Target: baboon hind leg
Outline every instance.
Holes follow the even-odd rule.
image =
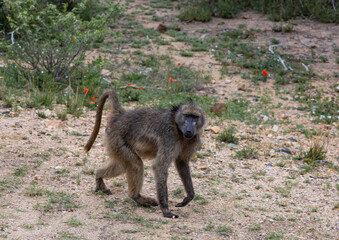
[[[122,149],[124,161],[125,169],[126,169],[128,186],[129,196],[130,197],[135,201],[141,205],[146,207],[151,206],[158,206],[158,204],[156,200],[155,199],[143,196],[140,193],[143,185],[144,169],[143,163],[139,156],[128,148],[126,147]]]
[[[95,192],[102,191],[107,194],[109,195],[113,194],[111,192],[106,186],[104,182],[103,178],[111,178],[120,175],[125,172],[121,165],[118,163],[112,158],[108,164],[109,165],[103,166],[105,167],[99,168],[96,172],[96,187]]]

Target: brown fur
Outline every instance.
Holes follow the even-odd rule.
[[[199,106],[192,102],[174,107],[170,109],[139,109],[131,111],[124,111],[119,103],[117,93],[113,90],[108,90],[102,96],[98,105],[95,125],[92,133],[85,147],[85,151],[88,152],[92,146],[96,138],[100,128],[102,113],[105,102],[109,97],[112,113],[108,118],[108,123],[106,129],[105,144],[110,160],[106,166],[98,169],[96,172],[96,191],[100,190],[105,192],[111,194],[110,190],[106,186],[103,179],[117,176],[126,173],[128,185],[129,196],[138,203],[144,206],[157,206],[159,202],[164,217],[179,217],[168,209],[168,202],[167,183],[168,169],[173,161],[174,162],[182,181],[187,194],[183,201],[175,206],[182,207],[188,204],[194,198],[194,192],[189,165],[190,160],[200,146],[200,139],[203,127],[206,121],[204,112]],[[158,203],[155,199],[145,197],[140,194],[143,183],[143,172],[144,170],[142,158],[156,158],[152,166],[155,176]]]

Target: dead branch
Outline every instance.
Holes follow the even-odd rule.
[[[273,55],[275,54],[273,50],[274,47],[277,47],[282,46],[282,43],[278,44],[272,45],[269,46],[269,50],[272,54]],[[279,56],[281,55],[278,55],[278,58],[281,63],[283,66],[285,71],[289,70],[288,69],[285,64],[284,60]],[[289,68],[292,70],[294,69]]]

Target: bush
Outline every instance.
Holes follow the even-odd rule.
[[[199,8],[200,9],[204,9],[204,14],[208,15],[207,11],[210,11],[210,16],[214,15],[224,18],[234,18],[238,13],[249,9],[253,9],[263,13],[268,14],[270,19],[276,21],[284,21],[299,17],[308,17],[323,22],[339,22],[339,11],[335,10],[339,8],[339,3],[328,0],[317,1],[311,0],[299,0],[301,1],[287,0],[283,1],[279,0],[199,0],[201,1],[193,0],[189,0],[187,6],[184,8],[179,17],[182,21],[182,15],[191,16],[197,13],[193,9]],[[198,20],[193,18],[190,20]],[[202,10],[199,10],[201,15]]]
[[[38,86],[40,86],[46,76],[50,76],[57,82],[68,83],[74,71],[83,63],[85,56],[85,52],[91,44],[96,41],[98,36],[104,31],[103,27],[110,15],[110,14],[97,16],[97,18],[90,21],[83,21],[75,14],[76,8],[69,12],[65,10],[59,11],[55,5],[46,3],[44,8],[37,0],[22,1],[12,1],[6,0],[7,6],[10,14],[9,21],[12,29],[16,29],[16,38],[15,43],[10,46],[10,57],[16,64],[19,68],[33,72],[38,81]],[[117,9],[112,10],[117,12]]]
[[[189,22],[194,20],[204,22],[210,21],[212,17],[212,12],[210,8],[209,4],[203,1],[203,2],[192,1],[188,8],[184,9],[178,16],[181,21],[189,21]]]

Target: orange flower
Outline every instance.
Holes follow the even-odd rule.
[[[172,82],[173,80],[173,78],[169,78],[169,81]]]
[[[97,99],[93,97],[91,99],[94,101]]]
[[[138,90],[142,90],[142,88],[138,88]]]
[[[88,27],[84,26],[84,30],[85,29]]]
[[[125,85],[130,86],[132,85],[128,83]]]
[[[182,64],[180,63],[176,64],[179,66]]]
[[[264,71],[263,69],[262,74],[265,74],[263,75],[268,76],[268,74],[265,69]]]
[[[95,102],[91,102],[91,104],[95,104]]]
[[[87,91],[88,93],[88,88],[87,90],[86,88],[82,91],[86,93]]]
[[[75,41],[75,38],[72,38],[72,41]]]

